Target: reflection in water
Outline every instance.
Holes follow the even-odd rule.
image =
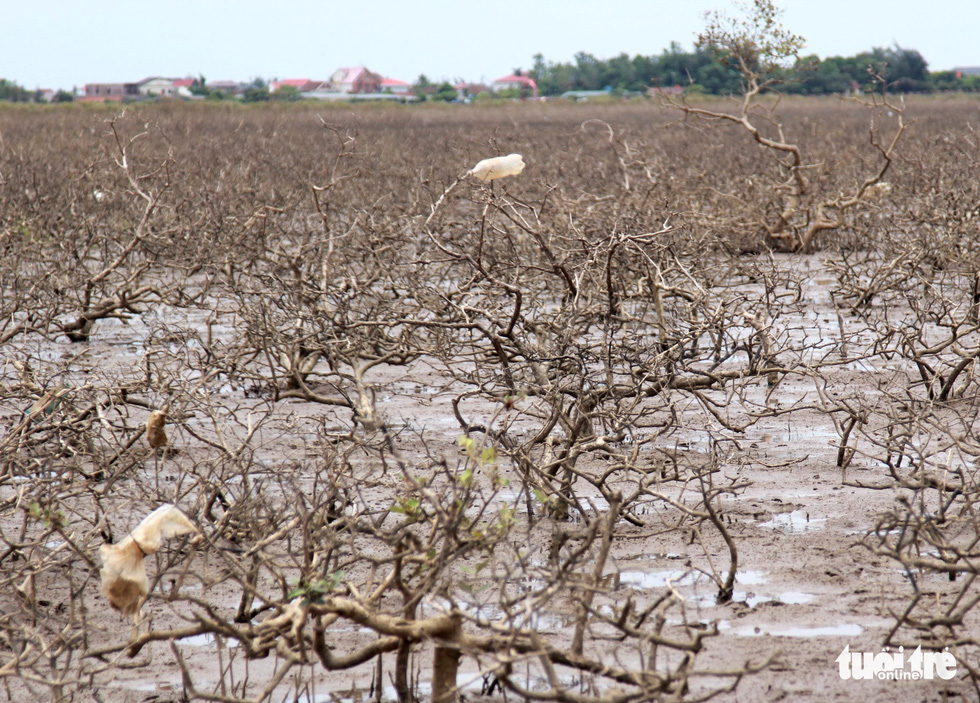
[[[791,512],[774,515],[772,519],[766,522],[760,523],[760,527],[768,528],[780,531],[786,533],[802,533],[822,529],[825,525],[827,518],[811,518],[808,512],[801,510],[795,510]]]

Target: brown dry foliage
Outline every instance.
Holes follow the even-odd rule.
[[[697,657],[717,636],[716,624],[689,623],[676,590],[635,591],[617,582],[612,556],[629,534],[658,534],[665,544],[693,544],[692,569],[712,579],[722,603],[730,598],[740,562],[729,518],[746,483],[721,470],[759,460],[737,437],[757,423],[809,411],[826,417],[839,431],[841,482],[900,495],[864,541],[911,572],[940,570],[961,578],[929,603],[945,609],[939,618],[921,615],[926,599],[912,578],[908,611],[896,615],[890,644],[924,631],[935,647],[951,646],[964,667],[980,646],[964,625],[976,619],[968,589],[977,576],[976,373],[980,342],[976,102],[923,100],[905,106],[906,134],[883,188],[806,244],[820,256],[772,254],[771,216],[781,205],[781,170],[740,128],[649,104],[354,109],[167,106],[121,113],[77,109],[0,111],[0,339],[4,344],[0,449],[0,675],[11,692],[44,691],[56,699],[86,696],[151,649],[181,672],[185,696],[207,700],[267,700],[306,690],[305,668],[370,670],[392,651],[397,696],[412,699],[412,661],[431,646],[433,698],[450,699],[457,666],[474,665],[493,686],[540,699],[609,702],[708,697],[769,665],[764,659],[705,676]],[[205,536],[193,545],[178,540],[154,557],[146,629],[128,639],[99,597],[97,549],[124,536],[147,510],[162,502],[180,504]],[[866,109],[833,100],[784,100],[774,112],[812,160],[807,177],[821,193],[845,192],[880,167]],[[841,333],[823,339],[806,332],[805,266],[811,261],[832,277]],[[207,633],[238,645],[216,684],[197,676],[173,642]],[[458,178],[480,158],[514,151],[529,165],[521,176],[483,185]],[[876,371],[842,393],[830,379],[841,360],[865,362]],[[452,428],[435,432],[413,417],[427,405]],[[270,658],[277,666],[250,680],[239,668]],[[810,388],[805,402],[785,390],[792,383]]]

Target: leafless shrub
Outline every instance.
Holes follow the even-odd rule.
[[[109,678],[149,665],[170,667],[188,699],[269,700],[315,694],[319,672],[351,671],[356,686],[378,695],[389,682],[402,702],[430,690],[433,700],[450,700],[468,685],[542,700],[617,701],[708,698],[771,664],[765,656],[710,672],[702,661],[718,644],[716,623],[693,620],[677,584],[637,585],[619,567],[643,537],[684,549],[685,573],[710,583],[719,603],[730,601],[741,570],[739,503],[750,482],[740,470],[762,461],[746,437],[761,425],[809,412],[837,427],[842,483],[859,490],[887,489],[899,496],[862,541],[871,552],[899,563],[911,590],[888,641],[952,647],[965,668],[974,654],[975,519],[976,271],[969,206],[970,169],[950,167],[947,150],[976,155],[954,104],[942,149],[910,129],[901,154],[867,124],[840,105],[784,103],[763,117],[803,135],[818,152],[840,143],[839,166],[809,167],[796,210],[762,240],[782,251],[825,247],[820,255],[771,253],[758,246],[759,221],[778,222],[794,191],[770,187],[773,167],[785,183],[804,167],[742,151],[744,123],[716,130],[653,107],[526,106],[461,112],[374,110],[318,115],[309,110],[147,110],[113,117],[68,110],[6,128],[0,164],[3,374],[0,449],[0,675],[8,691],[65,699],[103,692]],[[144,620],[135,632],[99,596],[98,548],[122,539],[160,503],[178,504],[201,532],[200,540],[174,540],[149,560],[150,585]],[[483,184],[460,176],[492,152],[524,154],[528,167],[519,177]],[[837,319],[816,324],[811,277],[828,276]],[[189,644],[203,639],[220,661],[203,674]],[[832,232],[819,226],[821,206],[847,214]],[[890,119],[939,120],[912,103]],[[894,196],[915,205],[904,210],[879,189],[886,167]],[[165,411],[166,443],[153,438]]]

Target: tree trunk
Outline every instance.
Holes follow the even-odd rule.
[[[461,626],[458,618],[455,618],[453,630],[443,635],[446,642],[435,646],[434,657],[432,699],[433,703],[454,703],[457,699],[456,685],[458,666],[461,654],[455,644],[460,633]]]
[[[402,640],[396,654],[395,673],[395,686],[398,703],[414,703],[414,697],[411,691],[408,678],[408,673],[412,643],[408,640]]]

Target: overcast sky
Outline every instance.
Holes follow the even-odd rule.
[[[209,80],[247,80],[255,77],[326,79],[337,67],[363,65],[382,75],[412,82],[422,73],[434,80],[490,81],[519,67],[530,68],[533,54],[542,53],[550,62],[569,61],[581,50],[605,59],[626,51],[630,56],[658,54],[674,40],[690,51],[708,9],[739,13],[732,0],[318,0],[169,0],[161,3],[142,0],[0,0],[0,76],[30,89],[80,87],[87,82],[133,82],[149,76],[186,77],[202,74]],[[776,0],[784,8],[783,25],[807,39],[807,53],[850,56],[873,47],[898,45],[919,50],[933,71],[980,63],[980,0]]]

